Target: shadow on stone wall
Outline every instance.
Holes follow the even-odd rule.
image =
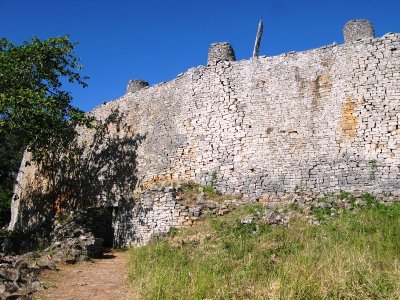
[[[103,122],[97,126],[93,138],[93,142],[89,147],[86,145],[79,147],[75,145],[71,148],[68,154],[63,153],[54,158],[41,168],[40,181],[45,182],[47,177],[47,188],[41,182],[41,189],[33,186],[30,191],[26,191],[28,201],[20,201],[18,228],[23,232],[42,232],[47,227],[45,234],[52,226],[55,218],[68,216],[71,211],[78,211],[98,206],[100,212],[102,208],[114,208],[114,222],[118,212],[118,206],[128,207],[127,203],[133,200],[133,195],[137,181],[136,171],[137,157],[137,150],[139,146],[146,137],[143,135],[125,132],[122,139],[118,136],[118,132],[123,129],[120,123],[122,115],[116,110]]]
[[[117,110],[110,115],[102,125],[98,127],[94,136],[93,143],[85,154],[83,147],[78,149],[79,153],[73,164],[68,163],[61,166],[60,170],[66,170],[59,180],[55,190],[59,192],[60,197],[58,202],[60,211],[85,208],[101,204],[105,206],[117,206],[119,202],[123,197],[133,194],[137,181],[136,171],[137,157],[137,148],[145,138],[145,135],[136,134],[124,132],[124,137],[121,138],[114,133],[110,132],[110,126],[116,126],[116,132],[122,130],[120,122],[122,117]]]

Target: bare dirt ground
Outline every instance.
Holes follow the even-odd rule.
[[[97,259],[92,262],[83,262],[73,265],[58,265],[59,271],[50,271],[44,272],[41,276],[41,280],[47,288],[33,295],[33,299],[41,300],[42,299],[48,299],[77,300],[82,299],[111,300],[138,299],[128,284],[127,272],[128,264],[128,252],[114,252],[106,254],[104,259]]]

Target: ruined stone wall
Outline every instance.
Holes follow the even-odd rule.
[[[219,201],[206,199],[202,193],[198,194],[197,197],[189,202],[182,195],[182,190],[176,187],[170,186],[156,186],[154,185],[141,194],[137,202],[121,203],[118,209],[118,215],[115,222],[115,231],[114,244],[117,246],[132,245],[136,246],[145,244],[154,237],[166,234],[173,228],[179,228],[190,227],[196,222],[207,216],[213,215],[220,216],[232,211],[239,206],[250,202],[248,200],[235,198],[224,201]]]
[[[278,194],[298,191],[329,192],[361,190],[366,191],[400,193],[400,128],[400,34],[388,34],[382,38],[361,40],[343,45],[332,45],[304,52],[240,61],[221,61],[206,67],[192,68],[172,81],[136,91],[97,108],[91,113],[105,124],[100,135],[93,130],[81,129],[78,143],[83,147],[82,162],[85,171],[75,178],[78,188],[74,198],[81,197],[92,204],[119,207],[116,225],[118,245],[148,238],[148,232],[155,233],[151,226],[159,226],[161,233],[177,222],[174,199],[164,200],[162,191],[152,198],[147,196],[151,187],[176,182],[193,181],[202,185],[210,183],[214,173],[217,189],[223,193],[241,195],[245,198],[256,199],[266,194]],[[32,186],[30,179],[40,177],[33,164],[19,182],[22,188]],[[24,228],[22,204],[13,214],[12,228]],[[16,193],[18,201],[29,201],[20,188]],[[164,224],[161,219],[170,220]]]

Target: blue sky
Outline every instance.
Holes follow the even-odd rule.
[[[65,86],[73,93],[75,105],[87,112],[105,101],[113,100],[124,94],[129,79],[143,79],[153,84],[174,79],[176,75],[192,67],[206,64],[209,44],[213,42],[228,41],[233,45],[238,60],[246,59],[251,56],[259,19],[264,20],[264,32],[260,51],[260,55],[276,55],[284,52],[305,50],[320,47],[334,42],[343,43],[342,29],[347,20],[358,18],[365,18],[372,21],[377,36],[381,36],[388,32],[400,32],[400,1],[396,0],[346,0],[327,1],[319,0],[284,1],[272,0],[200,0],[158,0],[70,0],[66,1],[44,0],[0,0],[0,37],[5,37],[17,44],[31,37],[46,38],[69,34],[72,40],[80,42],[75,51],[85,67],[81,73],[90,76],[86,90],[76,86]]]

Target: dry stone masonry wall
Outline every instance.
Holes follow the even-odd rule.
[[[140,90],[144,88],[149,86],[148,82],[147,82],[143,80],[135,79],[137,80],[131,80],[128,82],[127,89],[127,93],[135,93],[135,92]]]
[[[374,28],[369,20],[360,19],[358,20],[352,20],[347,23],[346,24],[343,31],[345,43],[349,43],[363,39],[374,38],[375,36]]]
[[[208,57],[208,66],[215,65],[219,62],[224,61],[234,61],[236,60],[233,48],[232,47],[229,43],[225,42],[221,43],[212,43],[209,50]]]
[[[164,232],[175,226],[181,226],[177,201],[170,192],[152,190],[154,186],[165,186],[172,183],[193,182],[202,185],[210,184],[214,177],[217,190],[223,193],[237,195],[247,199],[259,199],[267,195],[304,191],[315,192],[363,191],[400,193],[400,34],[389,34],[375,39],[370,23],[363,21],[349,22],[344,29],[346,43],[342,45],[331,45],[309,51],[235,61],[233,49],[226,43],[211,45],[207,65],[190,69],[174,80],[143,89],[128,90],[127,94],[94,110],[92,114],[105,124],[101,136],[92,129],[80,129],[79,143],[83,149],[81,160],[88,175],[74,179],[82,186],[81,192],[64,198],[84,199],[92,204],[118,207],[118,213],[114,223],[116,244],[140,243],[158,232]],[[28,201],[25,187],[40,186],[44,190],[40,172],[32,165],[25,168],[16,191],[16,197],[11,228],[24,228],[24,208],[30,205],[20,203]]]
[[[199,193],[196,198],[188,203],[181,195],[182,191],[179,187],[169,186],[158,186],[154,185],[141,193],[140,198],[137,204],[128,203],[122,204],[119,208],[123,213],[119,214],[115,224],[116,231],[115,244],[120,246],[127,245],[141,245],[146,243],[156,236],[167,234],[173,228],[179,228],[190,227],[196,222],[207,216],[220,216],[230,212],[241,205],[249,203],[249,200],[237,199],[233,198],[223,202],[207,199],[205,198],[203,193]]]

